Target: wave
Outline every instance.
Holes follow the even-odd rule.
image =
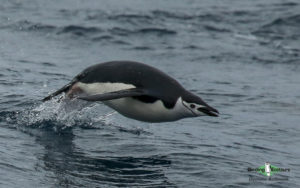
[[[110,22],[117,22],[129,24],[136,26],[142,26],[146,24],[153,24],[154,20],[153,16],[144,14],[142,13],[131,13],[127,14],[128,13],[124,14],[110,15],[105,18],[106,19]]]
[[[299,5],[298,3],[294,2],[285,2],[281,3],[275,3],[274,6],[283,7],[291,7]]]
[[[218,32],[231,32],[231,30],[223,28],[220,28],[215,26],[209,25],[205,25],[204,27],[207,31]]]
[[[18,62],[28,64],[32,64],[45,66],[50,67],[56,67],[56,64],[54,63],[49,62],[45,62],[41,61],[41,62],[30,60],[31,61],[27,60],[25,60],[21,59],[23,60],[18,60]]]
[[[299,34],[300,26],[300,14],[282,18],[278,18],[269,23],[266,24],[262,26],[257,30],[253,32],[253,34],[261,36],[266,36],[277,39],[289,38],[293,38],[295,39],[300,37],[300,32]]]
[[[200,14],[192,14],[184,13],[174,12],[159,10],[155,10],[150,13],[157,19],[174,19],[184,21],[195,20],[208,21],[219,22],[223,20],[222,16],[218,14],[212,14],[208,13]]]
[[[300,15],[295,15],[293,16],[292,16],[284,18],[278,18],[273,21],[272,22],[267,24],[263,26],[262,27],[262,28],[266,28],[282,26],[291,26],[300,27]]]
[[[166,35],[173,35],[177,33],[176,31],[168,29],[162,28],[142,28],[144,29],[140,29],[134,32],[136,33],[139,34],[137,33],[146,34],[151,34]]]
[[[95,41],[107,41],[116,42],[115,37],[123,37],[139,35],[149,35],[164,36],[173,35],[177,34],[177,31],[168,28],[160,27],[144,27],[133,29],[129,29],[125,27],[120,27],[104,28],[92,26],[69,25],[63,26],[57,26],[44,24],[40,23],[36,23],[25,20],[26,21],[20,21],[11,25],[5,27],[8,28],[19,31],[32,32],[37,32],[49,34],[60,35],[69,35],[79,37],[83,37],[90,40]]]
[[[75,25],[68,25],[70,26],[65,26],[60,28],[59,31],[55,32],[58,34],[70,33],[75,35],[82,36],[87,35],[91,33],[100,33],[103,31],[100,28],[96,27],[86,27]]]
[[[115,22],[128,23],[135,25],[140,25],[140,24],[144,25],[149,23],[154,24],[159,20],[163,21],[167,19],[178,20],[186,20],[184,21],[193,20],[199,20],[199,19],[207,21],[215,21],[220,22],[218,21],[224,20],[222,14],[200,13],[193,13],[164,10],[158,9],[147,12],[142,12],[138,11],[132,12],[121,12],[123,13],[116,12],[112,12],[104,11],[99,9],[93,10],[69,10],[63,9],[58,12],[64,17],[69,17],[80,16],[84,17],[84,20],[87,21]],[[249,13],[246,11],[233,11],[237,16],[244,15]]]
[[[56,26],[50,25],[39,23],[34,23],[27,20],[23,20],[16,22],[11,25],[7,25],[6,27],[21,31],[33,31],[50,32],[54,31],[58,28]]]
[[[108,31],[114,35],[122,36],[137,35],[160,35],[158,36],[165,35],[173,35],[177,33],[176,31],[170,29],[155,27],[147,27],[139,29],[128,29],[117,27],[115,27],[111,29]]]

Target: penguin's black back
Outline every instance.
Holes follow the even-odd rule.
[[[189,92],[188,92],[174,79],[163,72],[155,68],[145,64],[131,61],[112,61],[110,62],[100,63],[87,68],[79,74],[69,83],[60,89],[53,93],[43,99],[43,101],[47,101],[63,92],[68,92],[68,90],[72,88],[73,84],[80,82],[88,84],[93,83],[118,83],[131,84],[138,88],[145,90],[147,94],[145,95],[133,97],[141,101],[146,102],[152,103],[158,100],[162,100],[166,108],[173,108],[175,105],[179,97],[188,97]]]
[[[181,96],[185,91],[181,85],[174,79],[161,71],[155,68],[145,64],[136,62],[128,61],[110,61],[112,62],[101,63],[91,66],[86,69],[75,78],[77,81],[85,83],[118,83],[131,84],[138,88],[142,88],[147,90],[154,94],[159,98],[170,104],[170,106],[174,106],[179,96]]]

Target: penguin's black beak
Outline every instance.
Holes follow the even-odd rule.
[[[209,116],[219,117],[218,116],[219,112],[217,112],[219,111],[209,106],[205,106],[207,107],[199,107],[197,110],[204,113],[205,114]]]
[[[184,99],[185,101],[194,103],[198,105],[197,111],[198,111],[200,116],[204,114],[210,116],[218,117],[219,115],[219,111],[214,108],[210,106],[199,97],[198,96],[191,93],[192,92],[187,92],[187,94],[183,97],[185,97]]]
[[[198,98],[198,104],[202,105],[202,106],[197,108],[197,110],[209,116],[211,116],[218,117],[219,113],[218,110],[217,110],[214,108],[210,106],[206,103],[199,97]]]

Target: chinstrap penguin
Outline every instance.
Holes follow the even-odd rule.
[[[194,117],[206,115],[211,116],[218,116],[218,111],[207,104],[199,97],[183,88],[177,81],[161,71],[148,65],[141,63],[129,61],[113,61],[94,65],[87,68],[79,74],[69,83],[57,91],[44,98],[43,101],[46,101],[64,92],[66,93],[66,97],[72,99],[79,99],[89,101],[100,101],[127,117],[138,120],[148,122],[162,122],[173,121],[188,117]]]

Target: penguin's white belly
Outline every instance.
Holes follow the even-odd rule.
[[[124,116],[128,117],[142,121],[152,122],[173,121],[180,119],[187,116],[186,110],[183,106],[181,97],[178,100],[174,107],[170,109],[166,108],[161,100],[158,100],[153,103],[145,103],[136,99],[128,97],[118,99],[106,101],[103,103],[117,111]],[[97,83],[87,84],[79,82],[75,84],[77,88],[78,87],[86,93],[91,95],[96,94],[100,94],[110,92],[118,91],[126,89],[136,88],[134,85],[121,83]]]
[[[176,108],[170,109],[166,108],[163,104],[161,100],[158,100],[153,103],[145,103],[133,98],[127,97],[125,98],[118,99],[107,101],[103,103],[114,109],[124,116],[128,117],[142,121],[151,122],[173,121],[183,118]]]

